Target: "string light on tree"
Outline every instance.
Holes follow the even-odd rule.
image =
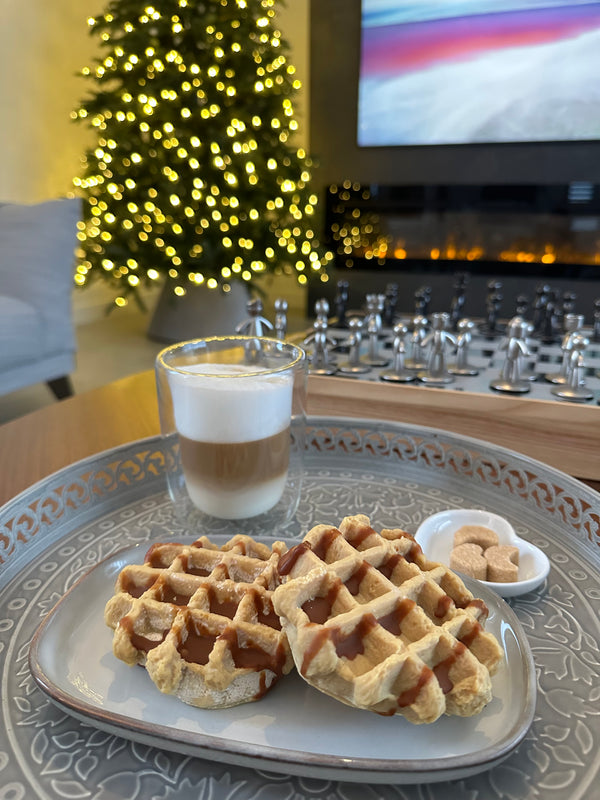
[[[287,55],[289,48],[276,25],[276,8],[283,0],[112,0],[102,16],[88,19],[91,34],[99,39],[101,55],[81,73],[91,85],[90,94],[72,114],[73,119],[92,128],[98,140],[85,154],[82,172],[73,182],[87,201],[85,218],[80,224],[76,282],[83,286],[99,276],[112,283],[116,291],[115,304],[124,305],[140,286],[165,280],[176,295],[184,295],[190,286],[203,285],[228,292],[232,280],[249,282],[267,272],[294,274],[301,285],[310,279],[327,280],[327,268],[334,256],[320,245],[316,231],[317,198],[311,187],[311,161],[307,153],[292,142],[297,129],[293,101],[301,87]]]

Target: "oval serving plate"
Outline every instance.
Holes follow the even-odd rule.
[[[30,666],[36,682],[55,704],[79,719],[112,734],[159,747],[212,760],[316,778],[405,784],[447,780],[475,774],[493,767],[509,755],[527,733],[534,715],[536,690],[533,661],[529,645],[515,613],[500,597],[473,581],[465,581],[470,589],[485,601],[491,611],[485,628],[496,635],[506,655],[492,681],[493,699],[482,713],[472,718],[443,717],[431,725],[413,726],[401,717],[384,717],[351,708],[316,691],[293,672],[258,702],[221,710],[196,709],[158,691],[143,668],[127,666],[112,655],[112,631],[104,625],[103,608],[111,595],[117,574],[126,564],[141,563],[148,545],[129,547],[105,559],[77,582],[53,609],[35,633],[30,650]]]

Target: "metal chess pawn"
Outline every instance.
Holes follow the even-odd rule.
[[[456,347],[456,339],[447,329],[450,317],[448,313],[442,312],[432,314],[432,329],[423,341],[423,347],[430,346],[426,371],[418,372],[418,377],[421,382],[432,385],[445,385],[454,381],[454,376],[447,370],[447,358],[446,353],[449,344]]]
[[[572,348],[570,353],[566,384],[558,384],[551,389],[552,394],[561,399],[577,402],[584,402],[593,399],[593,392],[585,388],[585,371],[584,350],[589,345],[589,340],[581,331],[577,331],[572,334]]]
[[[247,310],[249,318],[236,326],[235,332],[239,334],[255,337],[259,337],[266,336],[269,332],[273,330],[273,326],[266,318],[262,316],[263,308],[263,304],[261,298],[253,298],[247,302]]]
[[[406,368],[405,364],[406,348],[405,338],[407,333],[407,328],[403,323],[399,323],[394,326],[393,359],[391,368],[381,372],[380,377],[382,380],[390,382],[410,382],[415,380],[415,374]]]
[[[427,318],[421,315],[416,315],[412,321],[412,330],[409,343],[410,347],[410,358],[406,360],[406,365],[409,369],[418,370],[423,369],[427,366],[427,362],[423,347],[423,342],[427,334],[429,324]]]
[[[456,362],[450,366],[448,371],[453,375],[462,376],[475,376],[479,374],[479,370],[468,363],[468,353],[470,344],[472,340],[472,333],[476,326],[472,320],[465,318],[459,320],[457,324],[456,351]]]
[[[522,369],[524,358],[531,355],[527,346],[526,337],[530,328],[529,323],[519,317],[515,317],[510,321],[507,331],[507,335],[498,348],[506,352],[505,360],[499,378],[490,382],[490,388],[503,392],[512,393],[525,393],[530,391],[530,382],[522,377]]]
[[[314,307],[316,319],[323,320],[328,327],[329,321],[329,314],[330,308],[329,303],[326,298],[322,298],[317,300]]]
[[[339,328],[347,328],[347,321],[346,317],[348,308],[349,296],[349,282],[346,280],[339,280],[337,283],[337,291],[334,302],[337,321],[335,325]]]
[[[502,287],[502,282],[495,280],[488,281],[488,294],[486,300],[486,320],[480,331],[488,338],[493,338],[502,334],[502,327],[498,322],[499,314],[503,299],[501,291]]]
[[[361,360],[360,356],[360,352],[362,341],[362,332],[364,319],[360,317],[349,317],[346,322],[350,331],[348,340],[349,352],[347,360],[339,363],[338,368],[339,372],[345,374],[361,374],[369,371],[370,367]]]
[[[562,340],[561,346],[562,356],[561,365],[559,371],[555,373],[548,373],[543,376],[549,382],[556,384],[567,384],[571,354],[573,350],[573,335],[583,327],[584,319],[584,315],[569,314],[565,316],[564,324],[565,334]]]
[[[376,367],[385,366],[389,363],[389,359],[380,352],[379,341],[383,325],[381,315],[384,307],[385,299],[385,295],[367,295],[367,317],[366,324],[368,340],[368,350],[366,355],[362,359],[364,363],[371,367]]]
[[[399,289],[398,284],[394,283],[386,284],[385,293],[385,300],[383,314],[383,324],[389,328],[393,326],[397,311]]]
[[[329,348],[335,346],[335,341],[327,336],[327,321],[321,318],[316,318],[313,324],[313,331],[303,340],[303,346],[311,348],[309,359],[309,373],[320,375],[334,375],[337,371],[337,367],[332,362],[330,357]]]
[[[287,329],[287,322],[288,302],[284,299],[279,298],[274,301],[275,316],[274,325],[275,337],[281,340],[285,340]]]
[[[594,320],[592,338],[592,342],[600,342],[600,299],[594,300]]]

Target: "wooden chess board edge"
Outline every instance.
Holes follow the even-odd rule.
[[[343,416],[378,419],[422,425],[476,438],[516,451],[583,480],[600,480],[600,410],[597,405],[580,405],[573,403],[527,399],[515,396],[450,391],[441,389],[362,381],[349,378],[310,375],[308,383],[308,413],[315,415]]]

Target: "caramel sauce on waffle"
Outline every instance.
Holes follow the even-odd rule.
[[[401,635],[402,623],[404,619],[416,606],[415,601],[403,597],[392,611],[382,617],[378,618],[377,621],[384,629],[396,636]]]
[[[354,571],[344,583],[349,592],[355,597],[360,592],[360,585],[363,579],[371,567],[367,562],[363,561],[361,565]]]
[[[332,614],[332,608],[338,596],[342,581],[338,580],[334,585],[332,585],[326,595],[313,598],[305,602],[301,607],[312,623],[322,624],[327,621]]]
[[[452,651],[447,657],[434,666],[433,671],[444,694],[448,694],[452,690],[454,685],[449,675],[450,670],[457,660],[460,655],[466,651],[465,645],[461,642],[457,642]]]
[[[187,606],[191,597],[191,595],[180,594],[176,592],[170,584],[165,582],[161,587],[159,593],[159,599],[163,602],[179,606]]]
[[[131,643],[134,648],[142,652],[146,653],[161,644],[164,640],[169,629],[163,631],[161,639],[152,639],[144,637],[136,633],[133,627],[133,623],[130,617],[126,616],[121,619],[119,624],[127,633]]]
[[[348,634],[344,634],[339,628],[330,628],[331,638],[335,647],[337,655],[352,660],[364,653],[365,646],[364,642],[365,638],[373,628],[377,626],[377,621],[371,613],[362,617],[355,629]]]
[[[238,608],[239,602],[235,599],[231,600],[227,599],[221,600],[217,595],[213,587],[209,585],[207,593],[209,601],[209,608],[211,613],[217,614],[233,619]]]
[[[435,613],[436,618],[442,619],[454,605],[454,602],[450,596],[447,594],[439,598],[434,615]]]
[[[155,583],[155,578],[152,576],[139,584],[131,578],[127,573],[124,573],[121,582],[121,589],[132,597],[137,599]]]
[[[405,691],[400,694],[397,699],[397,704],[399,708],[405,708],[412,705],[417,699],[422,689],[434,676],[433,672],[429,667],[425,666],[422,669],[418,679],[412,688]]]
[[[209,577],[211,570],[198,566],[199,567],[194,566],[191,562],[189,557],[186,555],[181,557],[182,570],[188,574],[200,577]]]
[[[278,571],[280,576],[285,576],[290,574],[298,560],[300,559],[304,552],[311,549],[311,545],[305,541],[289,549],[279,560]]]

